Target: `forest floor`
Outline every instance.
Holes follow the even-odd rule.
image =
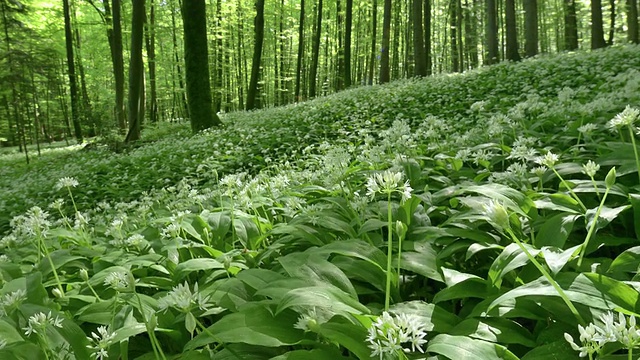
[[[357,88],[303,103],[264,110],[223,114],[224,127],[192,135],[187,124],[165,124],[143,131],[144,145],[116,154],[105,145],[83,150],[81,145],[46,148],[26,166],[22,154],[0,151],[0,358],[87,358],[107,355],[111,358],[255,359],[422,358],[445,359],[575,359],[583,351],[600,359],[630,358],[640,339],[634,318],[640,314],[638,270],[640,263],[640,159],[635,141],[640,112],[640,46],[620,46],[597,51],[546,55],[516,63],[503,63],[465,73],[394,82],[388,85]]]

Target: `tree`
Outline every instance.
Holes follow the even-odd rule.
[[[576,0],[563,0],[564,8],[564,19],[565,25],[564,30],[565,50],[573,51],[578,49],[578,31],[576,9]]]
[[[351,86],[351,48],[352,24],[353,0],[346,0],[345,19],[345,32],[344,55],[344,87],[347,88]]]
[[[496,0],[486,0],[486,34],[487,50],[485,62],[488,64],[493,64],[499,62],[498,43],[498,38],[497,7]]]
[[[139,140],[140,136],[141,123],[144,116],[144,72],[142,52],[145,10],[145,0],[133,0],[132,15],[131,38],[129,72],[129,96],[128,98],[129,130],[126,137],[125,142],[129,142]]]
[[[524,4],[525,14],[525,56],[530,57],[535,56],[538,52],[538,5],[537,0],[523,0]]]
[[[431,0],[424,0],[424,44],[426,64],[426,75],[432,75],[431,45]]]
[[[449,0],[449,37],[451,53],[451,70],[454,72],[459,72],[461,67],[459,54],[458,47],[458,8],[458,0]]]
[[[156,62],[155,45],[156,39],[155,32],[155,7],[154,0],[150,0],[149,19],[145,23],[145,41],[148,59],[149,77],[150,98],[149,119],[152,123],[156,123],[158,119],[157,84],[156,75]]]
[[[390,65],[389,52],[390,38],[391,16],[391,0],[384,0],[383,27],[382,44],[381,55],[380,78],[380,82],[381,84],[389,82],[390,78]]]
[[[368,84],[371,85],[373,84],[375,62],[377,51],[376,43],[377,29],[377,0],[373,0],[372,9],[372,17],[371,22],[372,26],[371,41],[371,47],[369,63],[369,69]]]
[[[637,0],[627,0],[627,27],[628,41],[635,44],[639,44],[638,21],[638,9]]]
[[[264,0],[255,0],[256,15],[254,21],[254,48],[250,82],[247,95],[246,110],[251,110],[256,108],[256,100],[258,89],[258,80],[259,80],[262,51],[264,36]]]
[[[296,68],[295,98],[296,102],[300,100],[300,90],[301,76],[302,60],[304,53],[304,31],[305,1],[301,0],[301,7],[299,20],[298,43],[298,54]]]
[[[312,52],[312,58],[309,79],[309,97],[312,98],[316,97],[317,72],[319,57],[319,52],[322,29],[322,18],[323,0],[318,0],[316,20],[314,26],[315,30],[313,39]]]
[[[506,51],[505,56],[507,60],[514,61],[518,61],[521,59],[519,54],[517,34],[516,17],[515,4],[515,0],[505,0],[505,12],[506,34]]]
[[[78,142],[82,142],[83,138],[79,116],[79,103],[74,58],[73,39],[71,23],[69,0],[63,0],[63,8],[65,28],[65,37],[69,85],[71,97],[72,119],[75,136]]]
[[[222,124],[218,116],[213,111],[209,72],[205,0],[183,0],[182,13],[184,32],[185,69],[187,98],[192,132],[196,132]]]
[[[413,39],[415,66],[414,72],[415,76],[427,76],[427,62],[423,40],[424,38],[422,16],[423,7],[421,3],[423,1],[429,1],[427,0],[412,0]]]
[[[604,37],[603,21],[601,0],[591,0],[591,49],[596,49],[605,47],[606,43]]]

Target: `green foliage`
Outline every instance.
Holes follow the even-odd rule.
[[[0,169],[0,203],[8,212],[2,223],[0,267],[0,357],[87,359],[89,355],[113,358],[258,359],[352,358],[527,359],[576,358],[590,339],[579,337],[588,328],[611,336],[590,355],[604,359],[637,354],[637,330],[632,320],[638,315],[639,209],[637,165],[631,142],[607,130],[607,123],[629,105],[640,105],[639,47],[618,47],[596,52],[544,57],[515,64],[502,64],[455,77],[437,77],[353,90],[294,106],[225,115],[226,127],[191,136],[186,125],[165,124],[143,137],[154,140],[120,154],[98,145],[92,150],[58,149],[44,153],[30,168],[20,167],[11,155],[0,155],[12,170]],[[588,159],[602,166],[586,173]]]

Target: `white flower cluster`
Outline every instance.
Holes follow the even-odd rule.
[[[612,119],[608,123],[608,127],[612,130],[616,130],[622,127],[627,126],[633,126],[637,119],[640,118],[640,110],[636,108],[630,107],[632,106],[627,106],[622,112],[618,114]]]
[[[92,345],[87,345],[87,347],[93,351],[92,358],[95,358],[97,360],[102,360],[108,357],[108,352],[107,350],[113,341],[115,337],[115,332],[110,332],[106,326],[100,326],[95,330],[98,332],[92,332],[91,337],[87,337],[88,340],[92,342]]]
[[[635,316],[631,316],[627,319],[622,313],[618,313],[618,321],[615,321],[615,315],[611,312],[599,316],[603,325],[598,325],[591,323],[584,327],[578,325],[581,346],[575,343],[572,336],[567,333],[564,334],[565,339],[571,345],[572,349],[579,352],[580,357],[591,356],[599,352],[606,343],[613,343],[618,342],[622,344],[625,349],[632,349],[640,344],[640,329],[637,328]]]
[[[47,315],[46,313],[40,312],[29,317],[28,322],[28,326],[22,330],[25,330],[25,335],[29,336],[33,333],[44,335],[47,327],[49,325],[60,328],[62,328],[62,321],[64,320],[58,317],[53,318],[50,311]]]
[[[195,306],[202,310],[206,310],[209,297],[203,297],[199,291],[197,282],[194,286],[193,292],[189,287],[189,285],[185,280],[185,284],[180,284],[168,292],[166,296],[158,300],[158,306],[160,311],[165,311],[169,308],[172,307],[184,313],[190,312]]]
[[[63,188],[68,188],[75,187],[79,185],[79,183],[75,178],[71,177],[62,177],[64,178],[60,178],[55,186],[56,190],[59,190]]]
[[[397,192],[401,194],[403,203],[407,200],[411,198],[411,192],[413,190],[409,184],[409,179],[402,183],[403,175],[401,172],[393,172],[388,170],[382,173],[375,173],[367,179],[367,195],[373,197],[378,193],[388,195]]]
[[[367,338],[368,346],[372,350],[371,357],[377,357],[381,360],[390,359],[396,359],[399,352],[409,353],[419,351],[417,352],[424,353],[423,345],[428,342],[424,338],[427,334],[426,330],[418,317],[411,314],[398,314],[393,316],[385,312],[374,321],[369,329],[369,334]]]

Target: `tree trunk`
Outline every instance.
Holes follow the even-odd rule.
[[[150,0],[150,9],[149,22],[145,21],[146,26],[145,39],[148,61],[149,73],[150,103],[149,114],[149,119],[152,123],[156,123],[158,119],[157,86],[156,81],[156,68],[155,45],[155,7],[154,0]]]
[[[487,50],[485,62],[487,64],[494,64],[499,62],[498,34],[497,9],[497,5],[496,0],[486,0],[486,34]]]
[[[530,57],[535,56],[538,52],[538,7],[537,0],[523,0],[524,4],[525,14],[525,56]]]
[[[627,21],[628,37],[628,41],[635,44],[639,44],[638,21],[638,11],[637,0],[627,0]]]
[[[423,0],[424,2],[424,44],[426,64],[426,75],[432,75],[431,44],[431,0]]]
[[[391,11],[391,0],[384,0],[383,28],[382,43],[381,55],[380,78],[380,83],[383,84],[389,82],[390,78],[390,70],[389,47],[390,43]]]
[[[344,87],[348,88],[352,85],[351,76],[351,54],[352,22],[353,4],[353,0],[346,0],[345,19],[345,31],[344,54]]]
[[[296,102],[301,101],[300,94],[301,75],[302,69],[302,60],[304,53],[304,27],[305,5],[305,1],[301,0],[301,7],[299,20],[298,39],[298,54],[296,68],[295,93],[294,97]]]
[[[76,140],[80,143],[82,142],[83,138],[79,116],[78,91],[77,87],[73,46],[73,37],[72,33],[69,0],[63,0],[63,6],[65,29],[65,34],[66,50],[69,82],[71,99],[72,115],[72,119]]]
[[[205,0],[184,0],[182,8],[184,36],[185,69],[187,97],[192,132],[197,132],[221,124],[220,118],[213,111],[212,98],[211,94],[206,23],[206,11]]]
[[[613,44],[613,40],[615,32],[616,7],[616,3],[615,5],[616,0],[611,0],[609,1],[610,7],[610,25],[609,34],[608,38],[606,42],[609,46]]]
[[[604,39],[603,20],[601,0],[591,0],[591,49],[596,49],[605,47],[606,43]]]
[[[313,99],[316,95],[317,77],[317,73],[319,57],[319,51],[321,36],[322,18],[323,0],[319,0],[318,2],[316,19],[315,30],[312,48],[312,59],[309,78],[309,97]]]
[[[458,34],[457,29],[457,14],[458,16],[457,6],[458,0],[449,0],[449,36],[451,56],[451,68],[452,72],[459,72],[460,68],[457,37]]]
[[[565,50],[573,51],[578,49],[578,29],[577,25],[576,4],[576,0],[564,0],[564,18],[565,26],[564,30],[565,44]]]
[[[174,56],[177,77],[180,90],[180,94],[174,94],[174,98],[179,96],[179,101],[181,112],[185,117],[190,118],[188,104],[187,105],[186,92],[182,72],[181,63],[178,49],[178,45],[176,32],[177,30],[175,18],[175,14],[176,10],[172,7],[171,11],[172,29],[172,40]]]
[[[341,0],[336,0],[336,33],[335,37],[337,40],[337,57],[335,73],[335,90],[338,91],[343,89],[344,83],[344,52],[342,30],[343,24],[343,19],[341,11]]]
[[[422,77],[427,75],[425,52],[423,40],[424,38],[422,16],[423,7],[421,3],[424,0],[412,0],[413,33],[414,60],[415,62],[414,75],[417,76]]]
[[[377,0],[373,0],[372,13],[372,25],[371,46],[371,50],[369,62],[369,67],[368,84],[371,85],[373,84],[375,62],[377,51],[376,45],[377,39]]]
[[[113,0],[113,10],[112,12],[109,0],[103,0],[105,12],[105,22],[107,29],[107,36],[109,44],[115,84],[115,116],[116,124],[123,134],[126,130],[126,122],[124,104],[124,68],[123,61],[122,38],[120,12],[120,0]]]
[[[256,101],[258,90],[258,80],[259,80],[262,51],[264,35],[264,0],[256,0],[255,4],[256,12],[256,16],[254,22],[255,37],[253,58],[252,62],[251,77],[247,97],[246,110],[251,110],[256,108]]]
[[[141,79],[144,75],[144,70],[142,52],[144,26],[145,8],[145,0],[132,0],[133,3],[132,10],[131,41],[130,52],[129,75],[128,118],[129,118],[129,130],[125,141],[127,142],[139,140],[142,119],[140,110],[142,106],[143,100],[142,94],[144,90]]]
[[[512,61],[518,61],[521,59],[519,54],[517,34],[516,18],[515,5],[515,0],[505,0],[505,15],[506,37],[506,59]]]

